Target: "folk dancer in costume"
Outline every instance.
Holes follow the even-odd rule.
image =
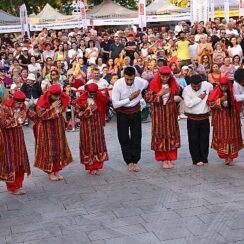
[[[78,99],[76,104],[75,113],[76,117],[80,120],[80,159],[81,163],[85,165],[85,169],[90,171],[90,174],[95,175],[99,175],[99,170],[103,168],[104,162],[108,160],[108,154],[106,146],[104,131],[103,127],[105,126],[106,107],[109,100],[109,97],[98,91],[98,85],[94,83],[91,83],[85,86],[85,90]]]
[[[243,145],[241,130],[240,111],[241,113],[241,103],[235,101],[234,96],[233,89],[232,85],[226,77],[221,77],[219,85],[215,87],[208,97],[208,101],[212,111],[212,124],[213,128],[212,147],[214,149],[217,151],[219,157],[225,159],[226,165],[233,166],[234,164],[234,159],[238,157],[238,151],[242,149]]]
[[[201,166],[208,164],[209,144],[209,138],[210,130],[209,115],[210,109],[208,105],[207,101],[209,94],[213,89],[213,85],[207,82],[208,81],[203,81],[201,75],[192,75],[190,78],[190,84],[183,91],[183,95],[185,107],[185,113],[187,116],[187,128],[188,134],[189,148],[192,159],[194,165]]]
[[[180,88],[176,81],[173,77],[171,73],[171,69],[167,66],[163,66],[155,76],[150,83],[149,88],[146,95],[146,100],[152,104],[152,132],[151,149],[155,151],[155,160],[163,162],[163,169],[172,169],[174,165],[170,162],[177,159],[177,150],[180,146],[180,134],[178,122],[178,112],[176,104],[174,100],[174,96],[178,94]]]
[[[140,105],[140,101],[142,97],[142,91],[147,88],[149,82],[139,77],[135,77],[136,72],[134,68],[129,66],[124,69],[124,77],[120,79],[114,84],[112,92],[112,100],[113,106],[117,113],[117,127],[118,137],[121,147],[124,160],[128,166],[128,170],[132,172],[138,172],[140,169],[138,163],[141,157],[141,140],[142,136],[141,121]]]
[[[62,169],[73,161],[72,157],[71,152],[68,145],[65,133],[65,122],[64,118],[62,114],[66,109],[69,104],[69,96],[62,92],[60,84],[53,84],[45,94],[41,96],[37,103],[36,112],[37,112],[38,120],[34,126],[34,133],[36,142],[35,149],[35,161],[34,166],[40,169],[49,174],[49,179],[53,181],[61,180],[64,178],[59,173]]]
[[[22,188],[23,187],[24,175],[26,172],[28,176],[31,173],[28,156],[25,143],[24,135],[22,127],[24,125],[26,118],[33,120],[35,120],[36,116],[35,112],[28,110],[24,103],[26,98],[24,93],[20,91],[16,91],[13,95],[13,98],[8,100],[1,106],[0,111],[0,179],[6,182],[7,190],[15,195],[21,195],[25,194]]]

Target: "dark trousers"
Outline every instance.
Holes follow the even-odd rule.
[[[188,134],[189,148],[193,163],[194,164],[198,163],[199,162],[208,163],[209,145],[209,140],[210,126],[209,119],[199,120],[197,120],[187,119],[187,126]]]
[[[127,164],[133,163],[135,164],[140,160],[141,154],[141,140],[142,136],[141,121],[141,113],[139,112],[132,114],[127,114],[117,112],[117,127],[118,137],[121,147],[124,160]]]

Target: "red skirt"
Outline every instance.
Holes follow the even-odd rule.
[[[93,170],[98,170],[103,168],[103,163],[105,162],[97,162],[95,163],[94,163],[90,165],[86,164],[88,165],[85,165],[85,169],[90,171]]]
[[[161,152],[162,151],[155,151],[155,159],[158,161],[173,161],[177,160],[177,149],[174,150]]]

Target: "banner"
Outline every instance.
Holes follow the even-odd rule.
[[[224,15],[225,19],[227,22],[228,24],[229,20],[229,0],[224,0]]]
[[[194,16],[195,18],[194,13],[194,5],[195,1],[194,0],[190,0],[190,20],[192,25],[194,21]]]
[[[139,12],[138,10],[139,18],[139,27],[141,28],[146,27],[146,5],[145,0],[139,0]]]
[[[238,0],[240,1],[239,4],[239,17],[240,17],[244,16],[244,0]]]
[[[211,17],[211,21],[214,21],[215,15],[215,9],[214,0],[210,0],[210,5]]]
[[[82,25],[85,30],[87,29],[87,20],[85,6],[82,0],[80,0],[80,6],[79,4],[80,8],[80,12],[82,21]]]
[[[21,30],[21,34],[24,36],[27,31],[28,38],[29,37],[30,39],[30,34],[28,22],[28,16],[26,6],[27,5],[23,4],[20,7],[20,16]]]

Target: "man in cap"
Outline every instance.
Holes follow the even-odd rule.
[[[34,126],[34,133],[36,141],[35,152],[35,161],[34,166],[41,169],[48,174],[51,181],[63,180],[63,177],[59,173],[62,169],[73,161],[72,157],[71,152],[68,145],[65,133],[65,123],[64,118],[62,114],[66,109],[69,104],[69,96],[62,92],[60,85],[54,83],[45,94],[40,97],[37,103],[36,110],[38,118],[37,122]]]
[[[30,73],[27,78],[27,79],[26,83],[23,84],[21,88],[21,91],[25,93],[26,97],[26,99],[25,103],[28,108],[33,107],[37,102],[38,98],[42,95],[42,91],[40,83],[36,81],[36,79],[35,74],[31,73]]]
[[[187,127],[189,144],[189,148],[192,159],[194,165],[201,166],[208,163],[209,143],[210,124],[209,121],[209,113],[210,109],[207,102],[208,97],[209,93],[213,90],[213,85],[206,81],[203,81],[201,75],[193,75],[189,78],[190,84],[183,91],[183,95],[185,107],[185,113],[187,116]]]
[[[26,98],[25,94],[20,91],[16,91],[11,99],[7,100],[4,104],[0,109],[0,152],[0,179],[6,182],[7,188],[8,191],[15,195],[22,195],[26,193],[22,189],[24,178],[24,173],[30,174],[30,169],[28,157],[22,127],[24,124],[26,118],[35,119],[35,112],[28,110],[24,103]]]
[[[98,91],[98,85],[94,83],[91,83],[85,86],[85,90],[78,99],[76,104],[75,113],[77,118],[81,120],[80,131],[80,159],[81,163],[85,165],[86,170],[89,170],[91,175],[99,175],[99,170],[103,168],[104,161],[108,160],[108,155],[103,128],[105,124],[106,107],[109,100],[108,96],[104,95],[103,93]]]

